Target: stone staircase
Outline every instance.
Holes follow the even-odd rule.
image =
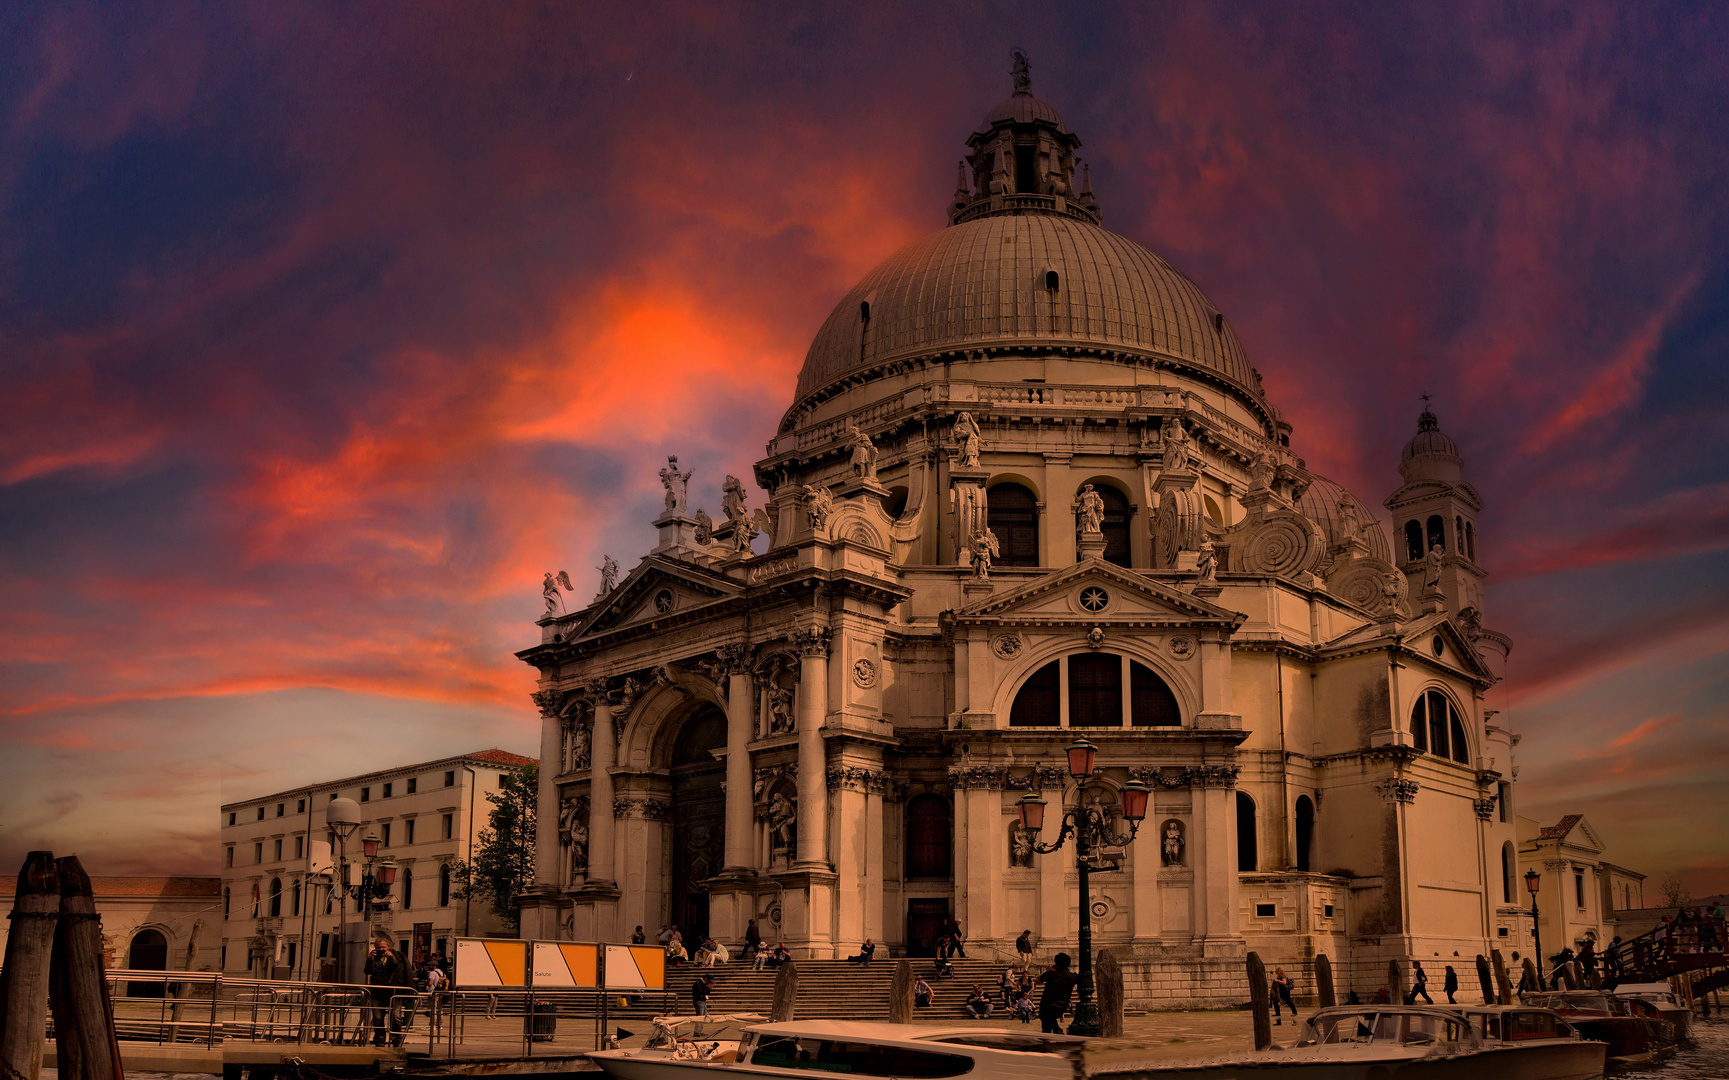
[[[889,998],[897,960],[890,958],[860,966],[841,960],[794,960],[800,986],[794,1011],[795,1019],[832,1018],[884,1022],[889,1018]],[[690,987],[699,974],[714,975],[714,990],[709,1002],[709,1013],[770,1012],[777,973],[769,970],[754,972],[748,963],[734,962],[707,968],[685,965],[668,970],[666,982],[668,991],[677,994],[677,1011],[684,1015],[691,1011]],[[934,960],[914,957],[911,962],[914,976],[924,976],[936,992],[933,1006],[917,1015],[931,1023],[961,1017],[973,983],[980,983],[995,999],[997,978],[1006,964],[1000,960],[977,958],[953,960],[954,978],[940,980],[934,976]],[[1000,1004],[995,1015],[1002,1016]]]

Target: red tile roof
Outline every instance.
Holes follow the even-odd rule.
[[[1556,825],[1544,827],[1540,830],[1539,837],[1543,839],[1564,839],[1583,818],[1583,814],[1571,814],[1563,817]]]

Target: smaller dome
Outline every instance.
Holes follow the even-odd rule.
[[[1419,419],[1419,431],[1405,446],[1402,455],[1401,462],[1408,462],[1420,455],[1438,454],[1455,458],[1459,457],[1458,447],[1454,441],[1439,430],[1437,417],[1425,408]]]
[[[1326,536],[1330,548],[1347,539],[1346,518],[1352,514],[1340,509],[1340,502],[1346,502],[1354,514],[1361,535],[1367,545],[1369,557],[1391,562],[1391,548],[1384,529],[1364,504],[1340,484],[1317,475],[1296,504],[1296,509],[1316,524]],[[1361,528],[1372,524],[1374,528]]]
[[[1039,122],[1047,123],[1067,134],[1067,129],[1058,113],[1052,106],[1028,93],[1016,93],[992,109],[976,130],[981,134],[987,133],[1001,123],[1028,124]]]

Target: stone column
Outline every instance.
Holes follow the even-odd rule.
[[[727,704],[727,740],[725,814],[725,839],[723,873],[745,875],[755,872],[754,830],[752,799],[752,771],[748,745],[753,737],[753,708],[756,693],[755,682],[745,665],[749,647],[740,645],[734,652],[722,654],[729,678]]]
[[[793,637],[801,655],[801,679],[798,691],[798,822],[795,869],[827,869],[827,823],[826,754],[821,731],[826,718],[828,687],[828,657],[830,632],[827,626],[796,632]]]
[[[561,887],[559,836],[557,825],[559,807],[557,777],[562,768],[562,720],[559,707],[564,695],[550,691],[536,694],[535,699],[541,710],[542,724],[538,778],[538,818],[553,825],[537,830],[535,883],[537,887],[555,889]]]
[[[615,762],[616,744],[613,721],[613,703],[609,695],[603,692],[595,697],[591,750],[592,765],[591,772],[589,831],[590,844],[588,878],[590,885],[613,885],[615,881],[614,825],[614,784],[610,769]]]
[[[1203,956],[1234,956],[1241,940],[1236,924],[1237,914],[1238,880],[1235,862],[1236,844],[1236,791],[1233,777],[1221,772],[1198,777],[1193,782],[1194,815],[1201,844],[1190,844],[1190,854],[1200,853],[1202,859],[1196,869],[1195,888],[1199,898],[1197,936],[1202,939]]]

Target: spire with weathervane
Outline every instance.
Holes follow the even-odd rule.
[[[1057,213],[1100,224],[1099,210],[1091,191],[1090,177],[1084,177],[1077,197],[1076,171],[1083,166],[1076,154],[1081,143],[1050,105],[1032,95],[1030,60],[1020,48],[1012,51],[1013,93],[987,116],[967,142],[971,152],[961,165],[959,186],[949,211],[951,225],[997,214]]]

